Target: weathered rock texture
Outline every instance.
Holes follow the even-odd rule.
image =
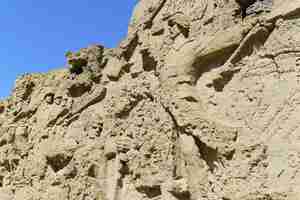
[[[67,55],[69,68],[42,74],[31,74],[20,77],[12,94],[7,100],[0,102],[0,200],[7,200],[243,200],[300,200],[300,0],[140,0],[134,11],[126,39],[116,48],[110,49],[95,45]]]

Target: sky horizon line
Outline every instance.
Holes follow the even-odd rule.
[[[74,4],[73,1],[67,0],[62,2],[58,0],[38,2],[33,0],[22,2],[15,0],[4,0],[0,5],[4,11],[0,16],[0,20],[5,22],[0,29],[2,36],[0,40],[2,44],[0,47],[0,67],[3,71],[0,74],[0,100],[6,99],[10,96],[13,89],[16,78],[24,74],[39,73],[45,73],[51,70],[65,68],[67,65],[65,55],[66,51],[76,51],[94,44],[99,44],[109,48],[115,48],[127,35],[129,23],[133,9],[138,0],[124,0],[120,2],[110,1],[100,2],[96,0],[92,0],[88,2],[82,2]]]

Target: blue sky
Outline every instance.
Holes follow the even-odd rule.
[[[65,66],[65,59],[64,55],[66,51],[79,49],[95,43],[102,44],[108,47],[114,47],[126,36],[127,28],[134,6],[138,0],[87,0],[83,1],[59,0],[44,1],[38,0],[0,0],[0,23],[1,21],[0,32],[0,99],[9,95],[17,76],[25,73],[38,72],[43,72]]]

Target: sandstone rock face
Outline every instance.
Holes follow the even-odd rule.
[[[0,102],[0,200],[242,200],[300,200],[300,1],[264,0],[139,0],[133,14],[127,36],[116,49],[108,49],[100,45],[95,45],[67,55],[69,67],[44,74],[28,74],[18,78],[12,96]]]

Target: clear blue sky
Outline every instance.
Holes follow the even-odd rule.
[[[104,44],[107,47],[115,47],[126,35],[128,23],[134,6],[138,0],[86,0],[84,1],[70,0],[2,0],[0,2],[0,67],[1,71],[0,76],[0,98],[4,97],[9,95],[17,76],[25,73],[38,72],[44,72],[54,68],[63,67],[65,63],[64,53],[68,50],[77,50],[94,43]]]

